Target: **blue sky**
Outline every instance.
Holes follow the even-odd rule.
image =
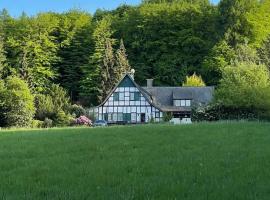
[[[61,12],[66,11],[73,8],[77,8],[94,13],[96,9],[100,8],[103,9],[113,9],[122,4],[127,3],[125,4],[135,5],[139,4],[142,0],[0,0],[0,11],[4,8],[6,8],[12,16],[19,16],[23,11],[27,13],[29,15],[33,15],[39,12],[46,11],[50,11]],[[212,2],[216,2],[218,0],[212,0]]]

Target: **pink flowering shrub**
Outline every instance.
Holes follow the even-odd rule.
[[[85,116],[81,116],[75,120],[75,123],[78,125],[87,125],[91,126],[92,125],[92,121],[88,118]]]

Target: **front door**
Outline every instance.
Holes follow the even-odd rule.
[[[145,123],[145,113],[141,113],[141,123]]]

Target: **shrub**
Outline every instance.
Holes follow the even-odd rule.
[[[45,119],[43,123],[43,127],[45,128],[49,128],[53,127],[53,120],[49,119],[50,118],[45,118]]]
[[[65,126],[70,125],[70,117],[62,110],[61,110],[57,112],[55,118],[54,122],[56,126]]]
[[[258,110],[253,108],[239,107],[231,108],[233,107],[225,107],[224,105],[220,104],[213,104],[205,107],[201,107],[193,110],[192,115],[193,122],[194,121],[208,121],[229,120],[243,120],[241,119],[248,120],[269,120],[270,118],[270,113],[265,110]]]
[[[48,93],[49,96],[51,96],[55,112],[61,110],[67,113],[68,112],[69,112],[70,103],[70,99],[67,94],[66,90],[58,85],[54,84],[53,84],[49,90]]]
[[[35,115],[36,119],[40,120],[44,120],[46,118],[51,118],[55,112],[53,103],[52,98],[51,96],[42,94],[39,94],[35,96],[35,97],[36,114]]]
[[[76,124],[79,125],[86,125],[91,126],[92,125],[92,121],[88,118],[85,116],[81,116],[75,120]]]
[[[74,104],[75,105],[70,106],[70,110],[69,108],[71,114],[75,116],[75,117],[79,117],[82,116],[86,114],[86,111],[82,106]]]
[[[44,125],[47,127],[52,127],[53,125],[60,126],[65,126],[69,125],[71,120],[71,116],[69,114],[71,106],[70,105],[70,100],[68,96],[67,97],[67,92],[61,87],[58,85],[53,84],[46,92],[46,94],[40,94],[36,95],[35,100],[35,104],[37,108],[35,117],[39,120],[43,120],[48,122],[48,125]],[[72,106],[73,111],[75,110],[76,113],[83,112],[82,107],[76,106]],[[52,122],[49,121],[52,119]]]
[[[245,119],[250,118],[267,118],[270,112],[270,81],[269,72],[266,66],[250,62],[236,62],[231,66],[225,67],[223,71],[223,78],[221,79],[219,88],[215,91],[215,101],[219,108],[223,110],[225,116],[221,117],[233,117],[235,118],[244,117]]]
[[[205,86],[205,85],[204,81],[203,81],[201,76],[197,76],[195,72],[192,76],[187,76],[186,79],[185,83],[183,83],[183,86],[190,86],[197,87],[201,87]]]
[[[0,107],[2,126],[15,127],[31,127],[33,118],[35,112],[34,99],[33,95],[32,95],[28,86],[24,81],[17,77],[8,77],[5,82],[1,81],[0,92]]]
[[[151,124],[155,123],[155,121],[153,116],[151,116],[150,122]]]
[[[32,123],[31,128],[43,128],[44,126],[44,122],[39,120],[32,120]]]
[[[165,112],[163,118],[164,123],[165,122],[169,122],[173,117],[172,112]]]

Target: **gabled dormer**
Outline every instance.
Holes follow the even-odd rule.
[[[181,92],[177,91],[173,91],[173,106],[178,107],[191,107],[193,97],[192,96],[192,92],[187,90],[188,91],[182,90]]]

